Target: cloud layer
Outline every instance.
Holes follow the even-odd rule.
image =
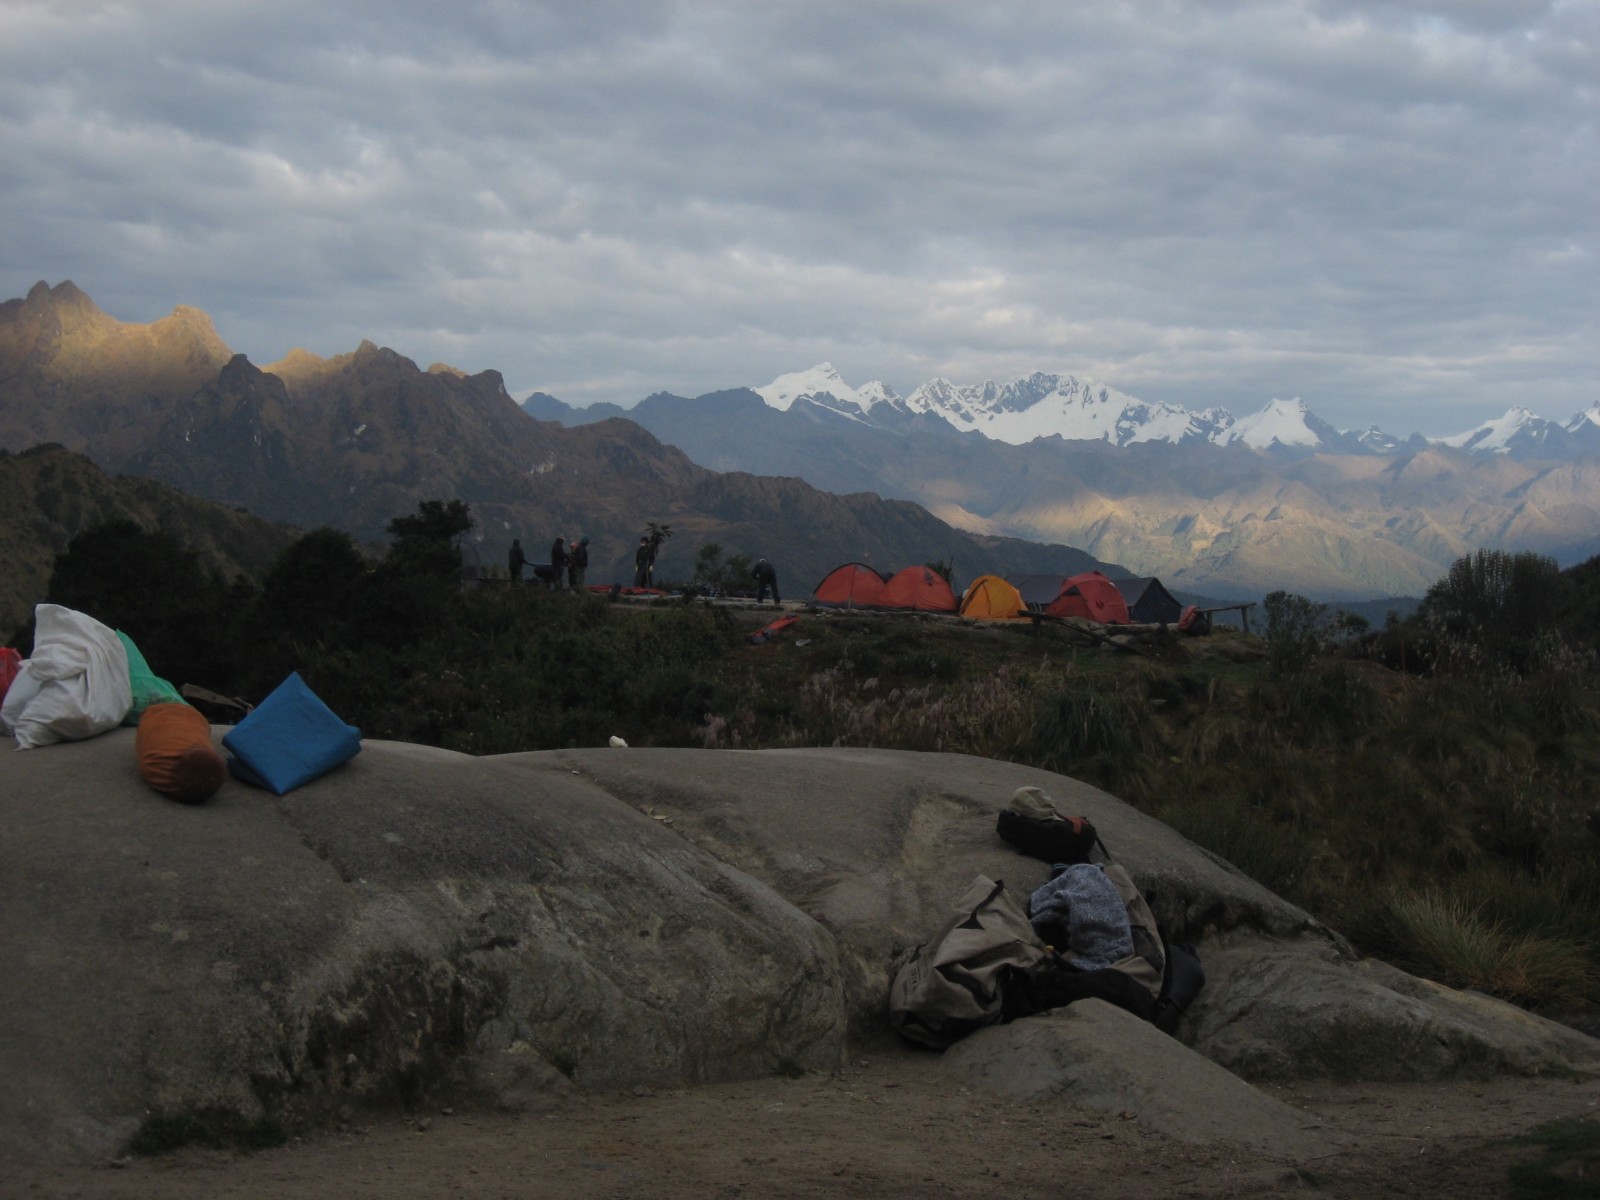
[[[541,388],[575,404],[755,384],[827,358],[856,386],[877,377],[903,392],[938,374],[966,383],[1042,370],[1088,375],[1147,399],[1252,412],[1274,396],[1298,396],[1335,424],[1452,433],[1521,403],[1558,420],[1600,400],[1598,5],[1585,1],[1410,4],[1332,0],[998,4],[765,0],[761,3],[275,3],[156,0],[138,5],[0,0],[0,293],[70,278],[120,319],[150,321],[182,302],[207,309],[228,343],[265,365],[296,345],[331,356],[369,337],[421,361],[503,371],[514,396]]]

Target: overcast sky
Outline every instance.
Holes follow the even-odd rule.
[[[330,357],[371,338],[418,361],[500,371],[518,400],[538,388],[576,405],[759,384],[827,359],[856,387],[878,378],[902,393],[937,375],[965,384],[1047,371],[1083,375],[1151,400],[1251,413],[1273,398],[1299,397],[1334,425],[1453,434],[1520,403],[1560,421],[1600,401],[1600,54],[1600,1],[1462,0],[1422,5],[1336,0],[915,3],[746,0],[731,3],[216,0],[0,1],[0,299],[70,278],[113,317],[143,323],[186,303],[208,311],[229,346],[265,366],[296,346]]]

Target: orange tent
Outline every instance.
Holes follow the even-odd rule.
[[[848,563],[829,573],[814,591],[814,603],[825,606],[856,607],[874,607],[882,604],[886,577],[874,569],[861,563]]]
[[[943,577],[926,566],[905,568],[891,577],[885,585],[880,603],[883,607],[931,612],[955,613],[958,607],[955,595]]]
[[[1129,620],[1128,607],[1117,587],[1109,578],[1096,570],[1073,576],[1065,580],[1059,594],[1044,610],[1047,615],[1064,618],[1078,617],[1105,624],[1127,624]]]
[[[974,580],[963,595],[959,611],[961,616],[984,619],[1009,619],[1018,617],[1025,609],[1022,597],[1017,588],[1007,581],[995,575],[984,575]]]

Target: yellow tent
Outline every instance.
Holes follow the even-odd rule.
[[[995,575],[983,575],[973,581],[964,594],[959,610],[961,616],[984,619],[1009,619],[1019,617],[1025,608],[1020,592],[1009,582]]]

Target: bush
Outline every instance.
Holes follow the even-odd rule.
[[[133,638],[155,673],[179,685],[188,682],[210,685],[232,675],[235,635],[233,616],[253,593],[248,584],[236,590],[163,531],[148,531],[131,521],[118,520],[94,527],[73,538],[65,552],[57,558],[47,590],[48,600],[85,613]]]
[[[1283,591],[1276,591],[1266,596],[1263,605],[1266,620],[1265,637],[1271,669],[1277,675],[1292,675],[1302,671],[1312,663],[1320,652],[1327,635],[1326,607],[1301,596]]]

